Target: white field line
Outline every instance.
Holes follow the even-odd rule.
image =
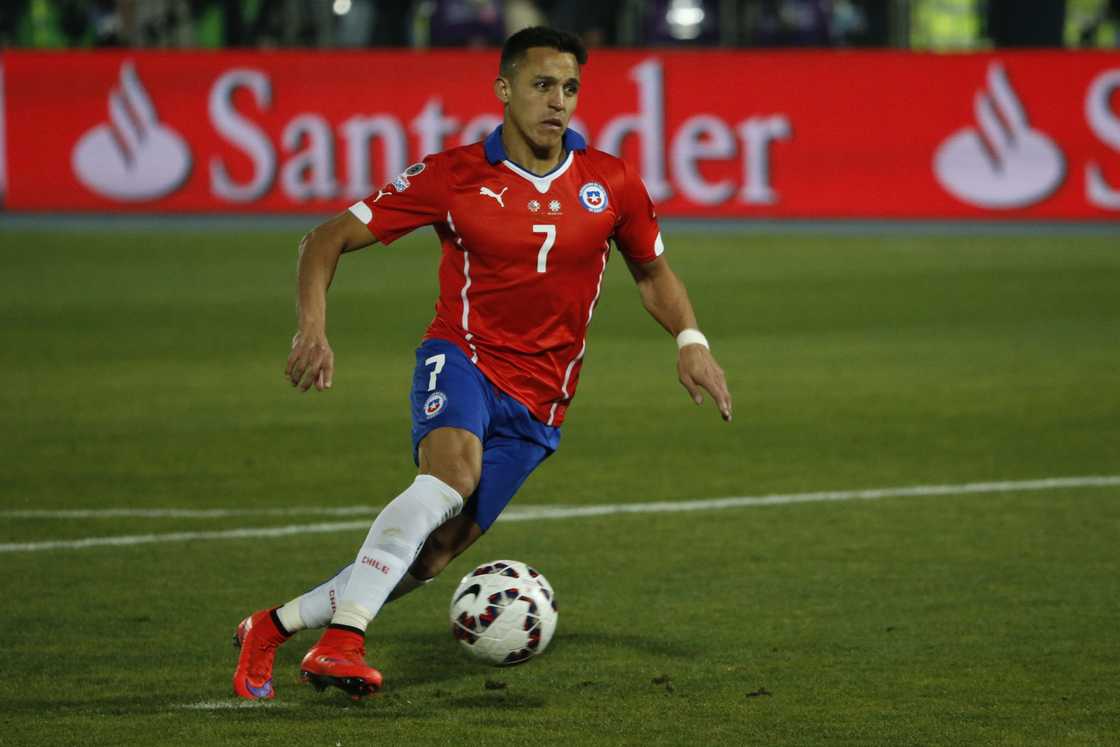
[[[205,519],[250,516],[288,516],[311,515],[343,516],[364,515],[374,517],[381,506],[358,506],[342,507],[291,507],[267,509],[227,509],[221,508],[205,509],[159,508],[66,509],[56,510],[30,509],[0,511],[0,518],[23,519],[87,519],[130,518],[166,518]]]
[[[598,505],[577,507],[560,505],[527,506],[511,508],[500,517],[505,521],[532,520],[543,518],[564,518],[633,512],[639,513],[701,510],[807,502],[857,500],[890,497],[922,496],[1086,487],[1111,486],[1120,484],[1120,476],[1079,476],[1021,481],[972,483],[946,485],[926,485],[872,489],[835,491],[697,500]],[[257,516],[375,516],[383,506],[356,505],[340,507],[302,506],[274,508],[238,509],[131,508],[83,509],[20,509],[0,511],[0,518],[17,519],[61,519],[162,518],[205,519]]]
[[[622,514],[679,512],[793,504],[797,503],[872,500],[897,497],[914,497],[1049,490],[1069,488],[1120,486],[1120,475],[1107,476],[1085,476],[1016,481],[970,483],[951,485],[923,485],[870,489],[720,498],[716,499],[574,506],[527,506],[508,510],[498,519],[504,522],[561,519]],[[186,541],[278,537],[299,534],[327,533],[367,529],[369,519],[361,521],[307,524],[209,531],[201,531],[94,537],[71,540],[0,544],[0,553],[39,551]],[[69,518],[69,512],[62,511],[59,518]],[[377,509],[361,507],[365,514]],[[103,511],[124,511],[129,509],[106,509]],[[267,509],[257,514],[269,514]]]
[[[283,708],[292,707],[296,704],[289,702],[240,700],[238,701],[202,701],[190,704],[181,704],[173,707],[180,709],[199,710],[251,709],[258,708]]]
[[[322,523],[209,531],[200,531],[93,537],[71,540],[0,544],[0,553],[11,552],[29,552],[62,549],[81,549],[104,546],[118,546],[187,541],[278,537],[300,534],[327,533],[369,528],[370,522],[366,520],[357,522]]]

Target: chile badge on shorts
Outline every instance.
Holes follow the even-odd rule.
[[[430,419],[438,415],[444,408],[447,402],[447,397],[442,391],[435,391],[430,394],[424,404],[424,413],[426,418]]]

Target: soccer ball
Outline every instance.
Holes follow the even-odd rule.
[[[538,571],[520,561],[496,560],[479,566],[463,578],[453,595],[450,607],[450,621],[453,635],[472,656],[493,665],[510,665],[522,663],[544,651],[555,632],[558,616],[554,593],[550,584]]]

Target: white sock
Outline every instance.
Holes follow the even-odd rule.
[[[375,519],[364,543],[358,552],[347,584],[331,622],[364,630],[383,606],[388,596],[403,578],[430,533],[462,509],[463,499],[457,491],[432,475],[418,475],[412,485],[387,505]]]
[[[299,597],[283,605],[276,610],[280,623],[286,632],[293,634],[307,627],[302,618],[300,612]]]
[[[337,608],[337,603],[349,580],[353,564],[347,566],[332,578],[277,609],[277,614],[285,630],[291,634],[302,630],[323,628],[329,623]],[[408,571],[386,599],[386,603],[392,602],[429,583],[435,579],[418,579]]]
[[[277,611],[281,623],[288,632],[293,633],[306,629],[322,628],[328,624],[336,609],[338,599],[349,581],[352,565],[348,565],[331,578],[280,607]]]

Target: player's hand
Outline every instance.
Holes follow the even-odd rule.
[[[678,357],[678,370],[679,380],[697,405],[701,405],[703,401],[703,392],[707,391],[716,404],[724,421],[730,422],[732,418],[732,405],[731,396],[727,388],[724,372],[716,362],[709,349],[701,344],[689,344],[680,349]]]
[[[292,349],[286,364],[285,375],[294,387],[306,392],[314,385],[317,390],[322,391],[331,388],[334,368],[334,358],[332,350],[323,332],[306,334],[297,332],[292,341]]]

